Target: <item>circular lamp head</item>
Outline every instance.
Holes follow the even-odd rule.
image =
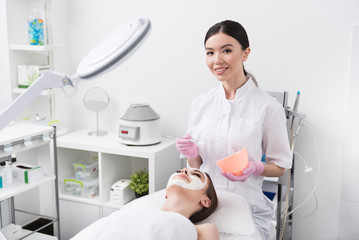
[[[133,21],[127,23],[118,28],[111,33],[91,50],[81,61],[77,68],[77,75],[82,79],[86,79],[91,78],[97,76],[115,66],[121,63],[129,53],[134,51],[135,47],[145,38],[150,29],[150,23],[149,19],[145,18],[140,18]]]

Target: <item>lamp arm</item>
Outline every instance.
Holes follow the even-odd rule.
[[[42,91],[48,88],[57,88],[69,85],[73,86],[72,81],[68,77],[63,74],[58,73],[54,72],[46,72],[32,84],[19,96],[1,113],[0,118],[0,131],[12,120],[22,111],[34,100],[42,93]]]

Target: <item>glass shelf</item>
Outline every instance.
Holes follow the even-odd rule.
[[[56,89],[48,89],[46,90],[45,90],[39,95],[44,96],[50,96],[56,94],[57,90],[56,92]],[[26,91],[27,88],[13,88],[13,93],[17,94],[21,94]]]
[[[98,206],[102,205],[101,204],[100,199],[98,195],[92,198],[88,198],[73,196],[65,194],[59,194],[59,198],[62,200],[66,200],[81,203],[93,205]]]
[[[44,183],[53,181],[55,178],[55,176],[46,176],[41,180],[37,181],[33,183],[28,184],[15,181],[7,186],[4,187],[0,189],[0,201],[1,201],[14,196],[21,193],[29,190],[39,186],[43,184]]]
[[[22,44],[11,44],[10,46],[10,50],[26,51],[43,52],[53,51],[56,47],[62,46],[62,44],[45,45],[43,46],[36,45]]]

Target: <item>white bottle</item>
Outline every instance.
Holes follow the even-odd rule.
[[[8,161],[6,161],[6,164],[3,170],[3,175],[5,186],[7,186],[7,185],[12,183],[13,181],[13,177],[11,163]]]

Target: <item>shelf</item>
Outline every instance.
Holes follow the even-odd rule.
[[[41,52],[45,52],[52,51],[57,47],[62,46],[61,44],[51,45],[45,45],[41,46],[37,45],[21,44],[11,44],[10,46],[10,50],[25,51]]]
[[[273,182],[278,183],[279,179],[278,177],[264,177],[264,181]]]
[[[97,196],[93,198],[85,198],[73,196],[65,194],[60,194],[59,197],[60,200],[65,200],[79,203],[88,204],[101,207],[106,207],[116,209],[120,209],[124,206],[127,204],[115,204],[109,201],[104,202],[100,202],[99,197],[100,196]],[[130,200],[129,204],[131,202]]]
[[[59,199],[61,200],[65,200],[75,202],[87,204],[98,206],[99,206],[103,205],[101,203],[98,195],[92,198],[86,198],[73,196],[66,194],[59,194]]]
[[[30,184],[23,183],[14,181],[14,182],[0,189],[0,201],[1,201],[14,196],[39,186],[45,183],[53,181],[55,178],[55,176],[45,176],[44,179],[38,181]]]
[[[6,238],[10,240],[16,239],[33,240],[56,240],[59,238],[50,235],[44,234],[38,232],[34,232],[26,229],[22,229],[21,226],[12,224],[9,225],[4,227],[0,229],[1,233],[2,231]],[[27,235],[31,233],[31,235],[27,236]],[[9,236],[5,235],[8,234]]]
[[[10,143],[29,138],[33,136],[39,135],[51,132],[53,131],[53,128],[48,126],[34,125],[16,123],[12,123],[0,131],[0,145],[4,145],[5,144]]]
[[[58,89],[49,89],[45,90],[39,95],[44,96],[49,96],[49,97],[55,94],[56,94],[57,90]],[[21,94],[25,92],[28,89],[26,88],[13,88],[13,93],[17,94]]]
[[[23,239],[26,240],[56,240],[59,238],[49,235],[40,233],[36,232],[34,233],[29,236]],[[31,233],[32,231],[24,229],[22,229],[22,232],[25,234],[23,235]]]
[[[47,137],[52,135],[54,130],[53,127],[46,126],[42,125],[29,124],[21,123],[14,123],[10,123],[10,124],[0,131],[0,157],[5,157],[10,155],[14,153],[20,152],[32,149],[48,143],[51,139]]]
[[[27,123],[13,122],[0,131],[0,157],[11,155],[13,153],[24,151],[33,148],[37,147],[41,145],[47,144],[50,139],[45,139],[44,141],[44,136],[53,134],[54,128],[51,126]],[[59,126],[57,129],[57,135],[67,134],[67,128]],[[31,139],[32,144],[26,146],[24,140],[28,140]],[[11,148],[5,150],[5,147],[11,145]]]
[[[129,146],[121,143],[117,136],[117,132],[109,132],[108,135],[95,137],[88,135],[89,130],[80,130],[62,136],[57,138],[57,146],[61,148],[75,149],[96,152],[103,152],[108,154],[112,154],[135,157],[146,158],[154,157],[157,154],[159,154],[167,148],[175,144],[175,140],[167,138],[163,138],[161,142],[157,144],[146,146]]]

